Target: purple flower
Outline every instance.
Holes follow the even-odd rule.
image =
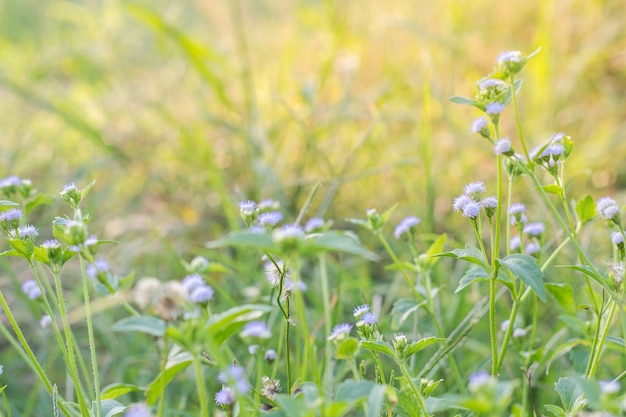
[[[496,87],[502,87],[506,85],[502,80],[496,79],[491,78],[483,81],[480,83],[479,88],[481,90],[485,90],[489,88]]]
[[[539,252],[541,248],[538,242],[531,242],[525,245],[525,250],[526,254],[531,255],[532,255]]]
[[[0,214],[0,221],[10,222],[12,221],[16,221],[20,220],[23,216],[23,214],[22,210],[17,208],[13,208],[5,211]]]
[[[286,225],[280,228],[273,231],[272,236],[274,242],[280,242],[293,240],[297,240],[304,237],[304,232],[300,226],[293,224],[289,225]]]
[[[65,185],[63,189],[60,194],[63,195],[64,195],[72,191],[77,191],[77,188],[74,182],[72,182],[70,183]]]
[[[520,203],[515,203],[511,205],[509,209],[509,213],[513,215],[514,214],[518,214],[527,212],[526,211],[526,207],[524,204]]]
[[[259,202],[258,207],[260,211],[274,210],[278,209],[280,207],[280,203],[274,199],[268,198],[269,199],[264,199]]]
[[[503,65],[501,64],[510,63],[516,63],[520,62],[522,56],[520,51],[506,51],[501,53],[500,53],[497,59],[498,64]]]
[[[324,228],[325,224],[324,220],[316,217],[314,218],[309,219],[305,225],[304,229],[306,233],[318,232],[322,230]]]
[[[363,315],[361,319],[357,325],[361,324],[372,325],[376,324],[377,322],[377,318],[372,312],[368,312]]]
[[[214,294],[214,291],[212,287],[207,285],[203,285],[195,288],[191,291],[190,296],[190,300],[194,303],[204,303],[212,299]]]
[[[263,339],[269,339],[271,336],[271,332],[264,321],[251,321],[246,324],[240,334],[241,337],[245,338],[249,337],[253,337]]]
[[[52,249],[59,249],[61,246],[60,242],[58,240],[54,239],[50,239],[43,242],[41,245],[42,248],[47,250]]]
[[[505,105],[501,103],[497,102],[491,102],[486,105],[486,109],[485,110],[486,114],[491,115],[497,115],[502,112],[505,108]]]
[[[233,404],[235,400],[235,396],[231,389],[227,387],[221,390],[215,394],[215,402],[217,406],[227,406]]]
[[[279,222],[281,221],[283,217],[282,213],[278,212],[279,211],[275,211],[273,212],[261,213],[258,218],[258,221],[261,226],[274,226]]]
[[[519,235],[518,235],[511,237],[510,243],[509,245],[511,250],[516,250],[520,248],[521,243],[521,239]]]
[[[52,320],[51,316],[46,314],[42,316],[39,323],[42,328],[46,328],[50,326],[52,324]]]
[[[611,239],[613,244],[616,245],[624,244],[624,238],[621,232],[615,232],[611,233]]]
[[[539,236],[544,233],[545,229],[545,227],[544,223],[540,222],[537,222],[533,223],[529,223],[525,225],[523,229],[523,233],[527,234],[527,235],[535,237]]]
[[[471,133],[479,133],[488,128],[488,120],[483,117],[479,117],[473,121],[471,128]]]
[[[22,239],[33,238],[39,235],[38,230],[34,226],[30,225],[25,225],[15,229],[14,229],[9,232],[9,238],[14,239],[18,239],[16,238]]]
[[[343,323],[335,326],[331,334],[328,338],[328,340],[335,340],[339,341],[345,339],[349,334],[353,326],[347,323]]]
[[[0,181],[0,189],[4,188],[20,186],[21,184],[21,179],[18,177],[13,175],[8,177],[1,180]]]
[[[466,195],[462,195],[454,199],[453,206],[453,210],[456,211],[462,211],[466,204],[467,204],[473,201],[471,198]]]
[[[494,147],[494,151],[496,155],[499,155],[508,154],[512,152],[512,148],[511,141],[507,138],[503,138],[501,139],[495,143]]]
[[[469,378],[469,387],[470,391],[475,391],[480,387],[486,385],[491,379],[491,377],[487,371],[481,369],[481,371],[471,374]]]
[[[491,196],[483,199],[482,199],[480,203],[483,208],[488,209],[493,209],[497,208],[498,200],[497,202],[497,197],[493,196]]]
[[[597,200],[596,205],[597,211],[600,212],[604,211],[607,208],[611,206],[615,206],[617,205],[615,201],[615,200],[610,197],[606,196],[608,197],[603,197]]]
[[[30,300],[33,300],[40,297],[41,295],[41,291],[37,283],[34,279],[29,279],[25,281],[24,281],[21,286],[22,291],[25,293]]]
[[[408,233],[416,227],[421,221],[420,219],[414,216],[410,216],[403,219],[395,228],[393,233],[395,238],[398,239],[403,235]]]
[[[205,285],[204,279],[198,274],[192,274],[185,277],[182,281],[182,285],[189,295],[197,288]]]
[[[483,182],[479,181],[477,182],[473,182],[466,185],[464,189],[464,194],[470,196],[471,196],[478,193],[485,192],[486,192],[486,188]]]
[[[620,209],[612,198],[608,197],[603,197],[596,202],[596,207],[601,216],[607,220],[611,220],[620,214]]]
[[[480,212],[481,207],[480,204],[474,201],[471,201],[464,206],[462,214],[464,217],[468,217],[472,219],[476,219],[478,216]]]
[[[265,352],[265,360],[269,362],[273,362],[276,358],[277,357],[277,353],[275,350],[271,349],[270,349]]]
[[[108,272],[109,268],[108,263],[102,259],[97,259],[93,264],[89,264],[86,268],[86,275],[92,279],[96,279],[100,273]]]
[[[357,307],[353,310],[353,314],[356,319],[358,319],[363,315],[370,312],[371,307],[367,304],[363,304],[363,305]]]
[[[124,417],[152,417],[152,414],[150,408],[145,404],[133,404],[124,415]]]

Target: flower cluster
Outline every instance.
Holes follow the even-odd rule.
[[[186,290],[189,300],[193,303],[204,305],[213,298],[214,293],[214,289],[210,286],[206,284],[204,278],[198,274],[192,274],[185,277],[182,281],[182,287]]]
[[[553,134],[544,145],[533,149],[529,152],[529,156],[533,162],[547,170],[552,176],[558,176],[558,168],[569,156],[573,149],[573,143],[568,135],[562,133]]]
[[[225,410],[231,409],[236,399],[236,394],[246,395],[250,391],[250,387],[245,377],[245,369],[237,365],[233,365],[222,372],[220,372],[217,378],[222,385],[222,389],[216,393],[214,398],[216,405],[221,407]]]
[[[461,212],[463,216],[471,219],[476,220],[480,214],[482,208],[484,210],[489,219],[494,215],[497,207],[497,199],[494,197],[487,197],[481,200],[481,194],[487,191],[483,182],[473,182],[465,186],[464,193],[457,197],[453,203],[453,210]]]
[[[395,228],[393,234],[396,239],[404,238],[409,239],[415,234],[416,227],[421,221],[420,219],[414,216],[408,216],[403,219]]]

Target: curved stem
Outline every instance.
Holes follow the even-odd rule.
[[[82,256],[79,256],[82,275],[83,291],[87,324],[87,328],[92,369],[95,395],[95,406],[96,408],[95,417],[102,417],[102,410],[100,386],[99,372],[96,354],[92,314],[91,316],[90,300],[88,280],[85,270],[84,260]]]

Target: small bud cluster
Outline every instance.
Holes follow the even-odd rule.
[[[19,195],[24,198],[30,197],[32,190],[32,182],[27,179],[21,179],[15,175],[0,179],[0,191],[4,196],[8,198],[12,198]]]
[[[381,336],[377,329],[377,318],[375,314],[371,312],[370,305],[364,304],[354,309],[353,314],[357,322],[356,324],[357,332],[362,339],[369,340],[377,340],[381,338]]]
[[[408,216],[403,219],[395,228],[393,234],[396,239],[401,239],[409,240],[413,239],[416,229],[417,225],[419,225],[421,221],[418,217],[412,216]]]
[[[213,298],[214,290],[211,286],[207,285],[204,279],[200,274],[192,274],[185,277],[182,281],[183,288],[186,290],[189,300],[193,303],[205,305]]]
[[[542,246],[545,229],[544,223],[540,222],[529,223],[526,211],[526,206],[521,203],[514,203],[509,208],[510,222],[517,230],[519,234],[512,237],[509,243],[509,247],[513,251],[519,250],[526,254],[535,256],[539,254]]]
[[[543,146],[532,149],[529,153],[531,160],[545,169],[554,177],[558,176],[559,168],[562,164],[569,156],[572,151],[574,146],[570,136],[563,133],[558,133],[551,136],[547,142]]]

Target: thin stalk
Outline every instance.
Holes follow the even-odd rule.
[[[158,339],[155,339],[157,343],[157,351],[160,351],[161,358],[160,359],[160,370],[164,375],[166,371],[169,352],[169,345],[167,333],[167,327],[163,337],[163,348],[162,350],[158,348]],[[165,396],[165,388],[166,386],[164,378],[160,378],[159,389],[160,394],[158,403],[157,408],[157,417],[163,417],[164,412]]]
[[[325,359],[324,370],[326,377],[324,385],[324,391],[328,393],[332,392],[333,378],[331,366],[332,362],[332,357],[331,346],[328,339],[331,333],[331,322],[330,299],[328,280],[328,273],[325,255],[322,252],[318,257],[320,272],[320,280],[321,286],[324,321]]]
[[[419,390],[415,385],[406,367],[406,364],[402,361],[396,361],[403,375],[410,387],[410,388],[414,395],[421,413],[422,414],[427,415],[426,407],[424,398]]]
[[[605,322],[605,325],[595,346],[595,351],[589,364],[588,369],[586,376],[588,379],[594,377],[597,367],[602,351],[603,346],[605,342],[612,320],[614,314],[616,309],[617,303],[615,300],[611,300],[609,312]],[[599,320],[598,329],[601,327],[601,320]]]
[[[511,336],[513,332],[514,324],[519,309],[520,301],[521,297],[517,297],[517,295],[513,293],[513,303],[510,315],[509,316],[509,323],[508,327],[505,332],[503,339],[502,346],[497,362],[497,372],[501,368],[510,340]],[[521,292],[524,284],[520,284],[519,292]]]
[[[492,375],[497,376],[499,369],[496,326],[496,281],[498,273],[498,267],[496,261],[499,252],[501,229],[502,205],[503,198],[502,191],[502,156],[497,154],[497,183],[496,187],[497,203],[495,218],[495,224],[494,241],[492,242],[491,265],[491,276],[489,282],[489,320],[492,358]],[[497,140],[500,136],[498,124],[495,125]]]
[[[522,129],[522,125],[520,120],[519,111],[517,100],[517,96],[516,92],[515,85],[514,75],[511,75],[510,86],[512,94],[512,99],[514,111],[516,125],[519,139],[523,149],[524,155],[527,161],[530,161],[528,150],[525,142]]]
[[[6,386],[5,385],[2,389],[2,394],[3,400],[7,413],[7,417],[11,417],[11,411],[7,396],[6,395],[5,390]],[[2,413],[0,413],[0,417],[4,417]]]
[[[201,411],[200,412],[201,417],[209,417],[208,408],[208,402],[206,390],[204,382],[204,378],[201,365],[200,355],[194,353],[193,358],[193,362],[197,383],[197,388]]]
[[[85,271],[85,263],[83,257],[79,255],[83,287],[83,291],[87,324],[87,328],[92,369],[95,395],[96,417],[101,417],[102,413],[101,394],[100,389],[99,372],[96,354],[92,315],[91,314],[88,278]]]

